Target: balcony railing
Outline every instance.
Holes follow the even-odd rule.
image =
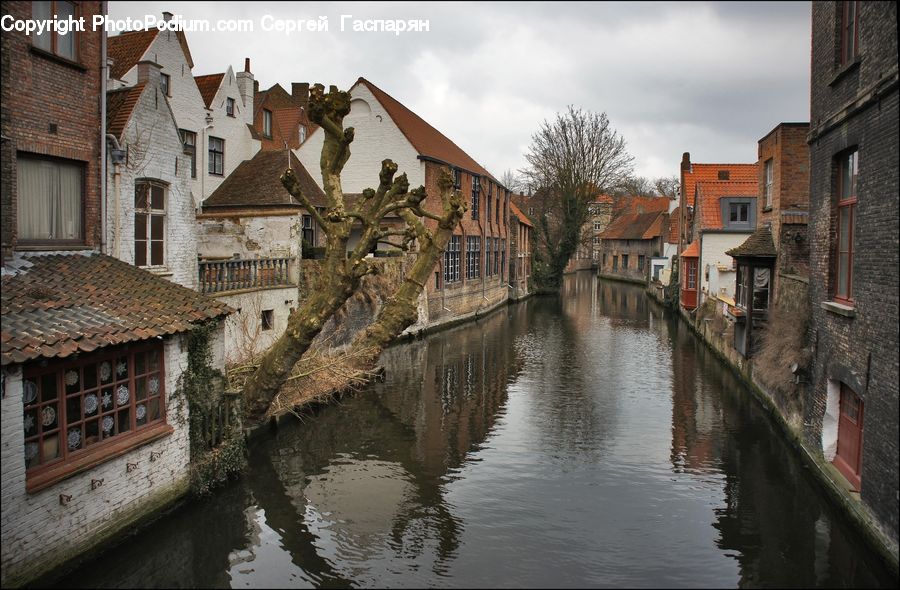
[[[290,269],[291,258],[262,258],[258,259],[241,259],[218,261],[200,261],[199,266],[199,281],[202,293],[218,293],[230,291],[281,286],[291,286]]]

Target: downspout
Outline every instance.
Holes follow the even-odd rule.
[[[116,258],[121,259],[120,240],[120,164],[118,160],[118,154],[121,154],[122,150],[117,138],[112,134],[107,133],[106,140],[112,142],[115,152],[113,162],[114,190],[113,188],[114,204],[114,224],[115,232],[113,252],[112,255]]]
[[[101,142],[101,152],[100,156],[101,168],[100,190],[101,210],[101,226],[100,249],[101,253],[106,253],[107,239],[107,169],[106,132],[107,104],[106,97],[109,68],[107,60],[107,33],[104,26],[101,35],[101,81],[100,104],[101,115],[100,122]],[[107,12],[107,2],[104,0],[101,4],[101,16],[105,16]]]

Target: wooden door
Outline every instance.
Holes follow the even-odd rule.
[[[838,428],[838,439],[837,452],[834,462],[839,471],[846,477],[853,487],[853,489],[858,491],[860,487],[861,463],[861,456],[863,433],[864,402],[847,385],[841,384],[840,409]]]

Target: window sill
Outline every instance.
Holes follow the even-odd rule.
[[[853,61],[837,70],[833,75],[831,79],[828,83],[829,88],[837,84],[851,72],[859,68],[861,59],[858,55]]]
[[[851,318],[855,317],[856,313],[854,308],[848,305],[839,303],[834,301],[825,301],[820,304],[822,308],[829,312],[846,317]]]
[[[108,445],[101,445],[65,463],[54,465],[32,475],[26,475],[26,492],[31,493],[36,492],[77,474],[88,470],[114,458],[121,456],[141,446],[167,436],[175,430],[170,424],[162,423],[157,425],[147,427],[131,435],[122,437],[118,440],[112,438]]]
[[[140,268],[158,276],[172,276],[174,273],[166,267],[153,267],[145,266]]]
[[[33,54],[67,67],[83,72],[87,72],[89,69],[80,63],[44,50],[32,45],[30,49]]]

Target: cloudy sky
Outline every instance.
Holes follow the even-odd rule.
[[[626,138],[638,174],[651,177],[676,175],[682,152],[690,151],[694,162],[756,162],[757,141],[781,121],[807,121],[809,116],[810,16],[809,2],[743,3],[561,3],[338,3],[114,2],[109,3],[109,17],[118,19],[168,11],[187,19],[248,19],[254,23],[254,32],[188,32],[196,75],[243,69],[244,57],[250,57],[254,75],[263,89],[280,82],[289,91],[291,82],[310,81],[347,88],[363,75],[431,123],[496,175],[525,166],[523,156],[538,125],[570,104],[592,111],[606,111],[614,127]],[[411,33],[365,32],[340,31],[341,14],[358,19],[429,19],[430,32]],[[328,17],[329,32],[262,32],[264,15],[286,20]]]

